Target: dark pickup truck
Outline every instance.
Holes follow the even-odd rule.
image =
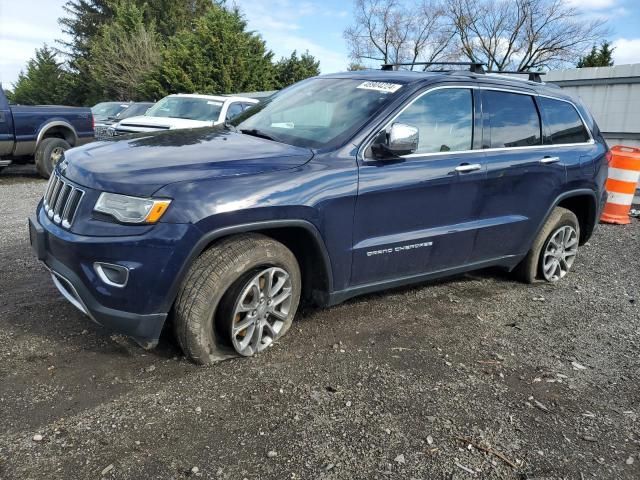
[[[0,170],[13,162],[20,163],[26,163],[35,158],[36,167],[41,176],[48,178],[65,150],[82,145],[94,139],[94,122],[90,108],[58,106],[22,106],[10,105],[1,87],[0,90]]]

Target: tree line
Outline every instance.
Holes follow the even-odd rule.
[[[409,2],[402,0],[354,0],[355,12],[352,24],[343,32],[353,62],[349,69],[360,69],[367,65],[384,63],[429,62],[463,60],[483,63],[489,70],[534,71],[573,64],[578,67],[612,65],[610,45],[604,41],[599,49],[594,46],[590,54],[582,57],[588,48],[601,42],[608,32],[604,19],[586,18],[580,11],[563,0],[418,0]]]
[[[170,93],[189,93],[216,94],[279,89],[302,79],[319,74],[319,62],[311,54],[294,52],[276,61],[273,53],[259,34],[248,30],[246,21],[237,7],[227,7],[224,1],[201,0],[68,0],[64,6],[64,14],[59,22],[68,40],[59,42],[59,49],[45,45],[36,51],[14,84],[9,98],[16,104],[52,104],[91,105],[104,100],[156,100]]]

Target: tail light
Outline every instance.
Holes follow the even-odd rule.
[[[609,164],[610,164],[612,159],[612,155],[611,150],[608,150],[605,155],[605,157],[608,165]]]
[[[93,114],[91,115],[92,121],[92,128],[95,132],[95,116],[94,118]]]

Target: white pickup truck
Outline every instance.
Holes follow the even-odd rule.
[[[217,125],[238,115],[248,108],[260,102],[252,98],[236,96],[220,96],[193,94],[174,94],[163,98],[147,111],[144,115],[127,118],[113,126],[110,133],[115,136],[133,133],[158,131],[176,129],[194,128]]]

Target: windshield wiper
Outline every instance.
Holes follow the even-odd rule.
[[[241,129],[240,131],[241,133],[261,138],[268,139],[266,140],[278,141],[278,140],[271,136],[257,129]]]

